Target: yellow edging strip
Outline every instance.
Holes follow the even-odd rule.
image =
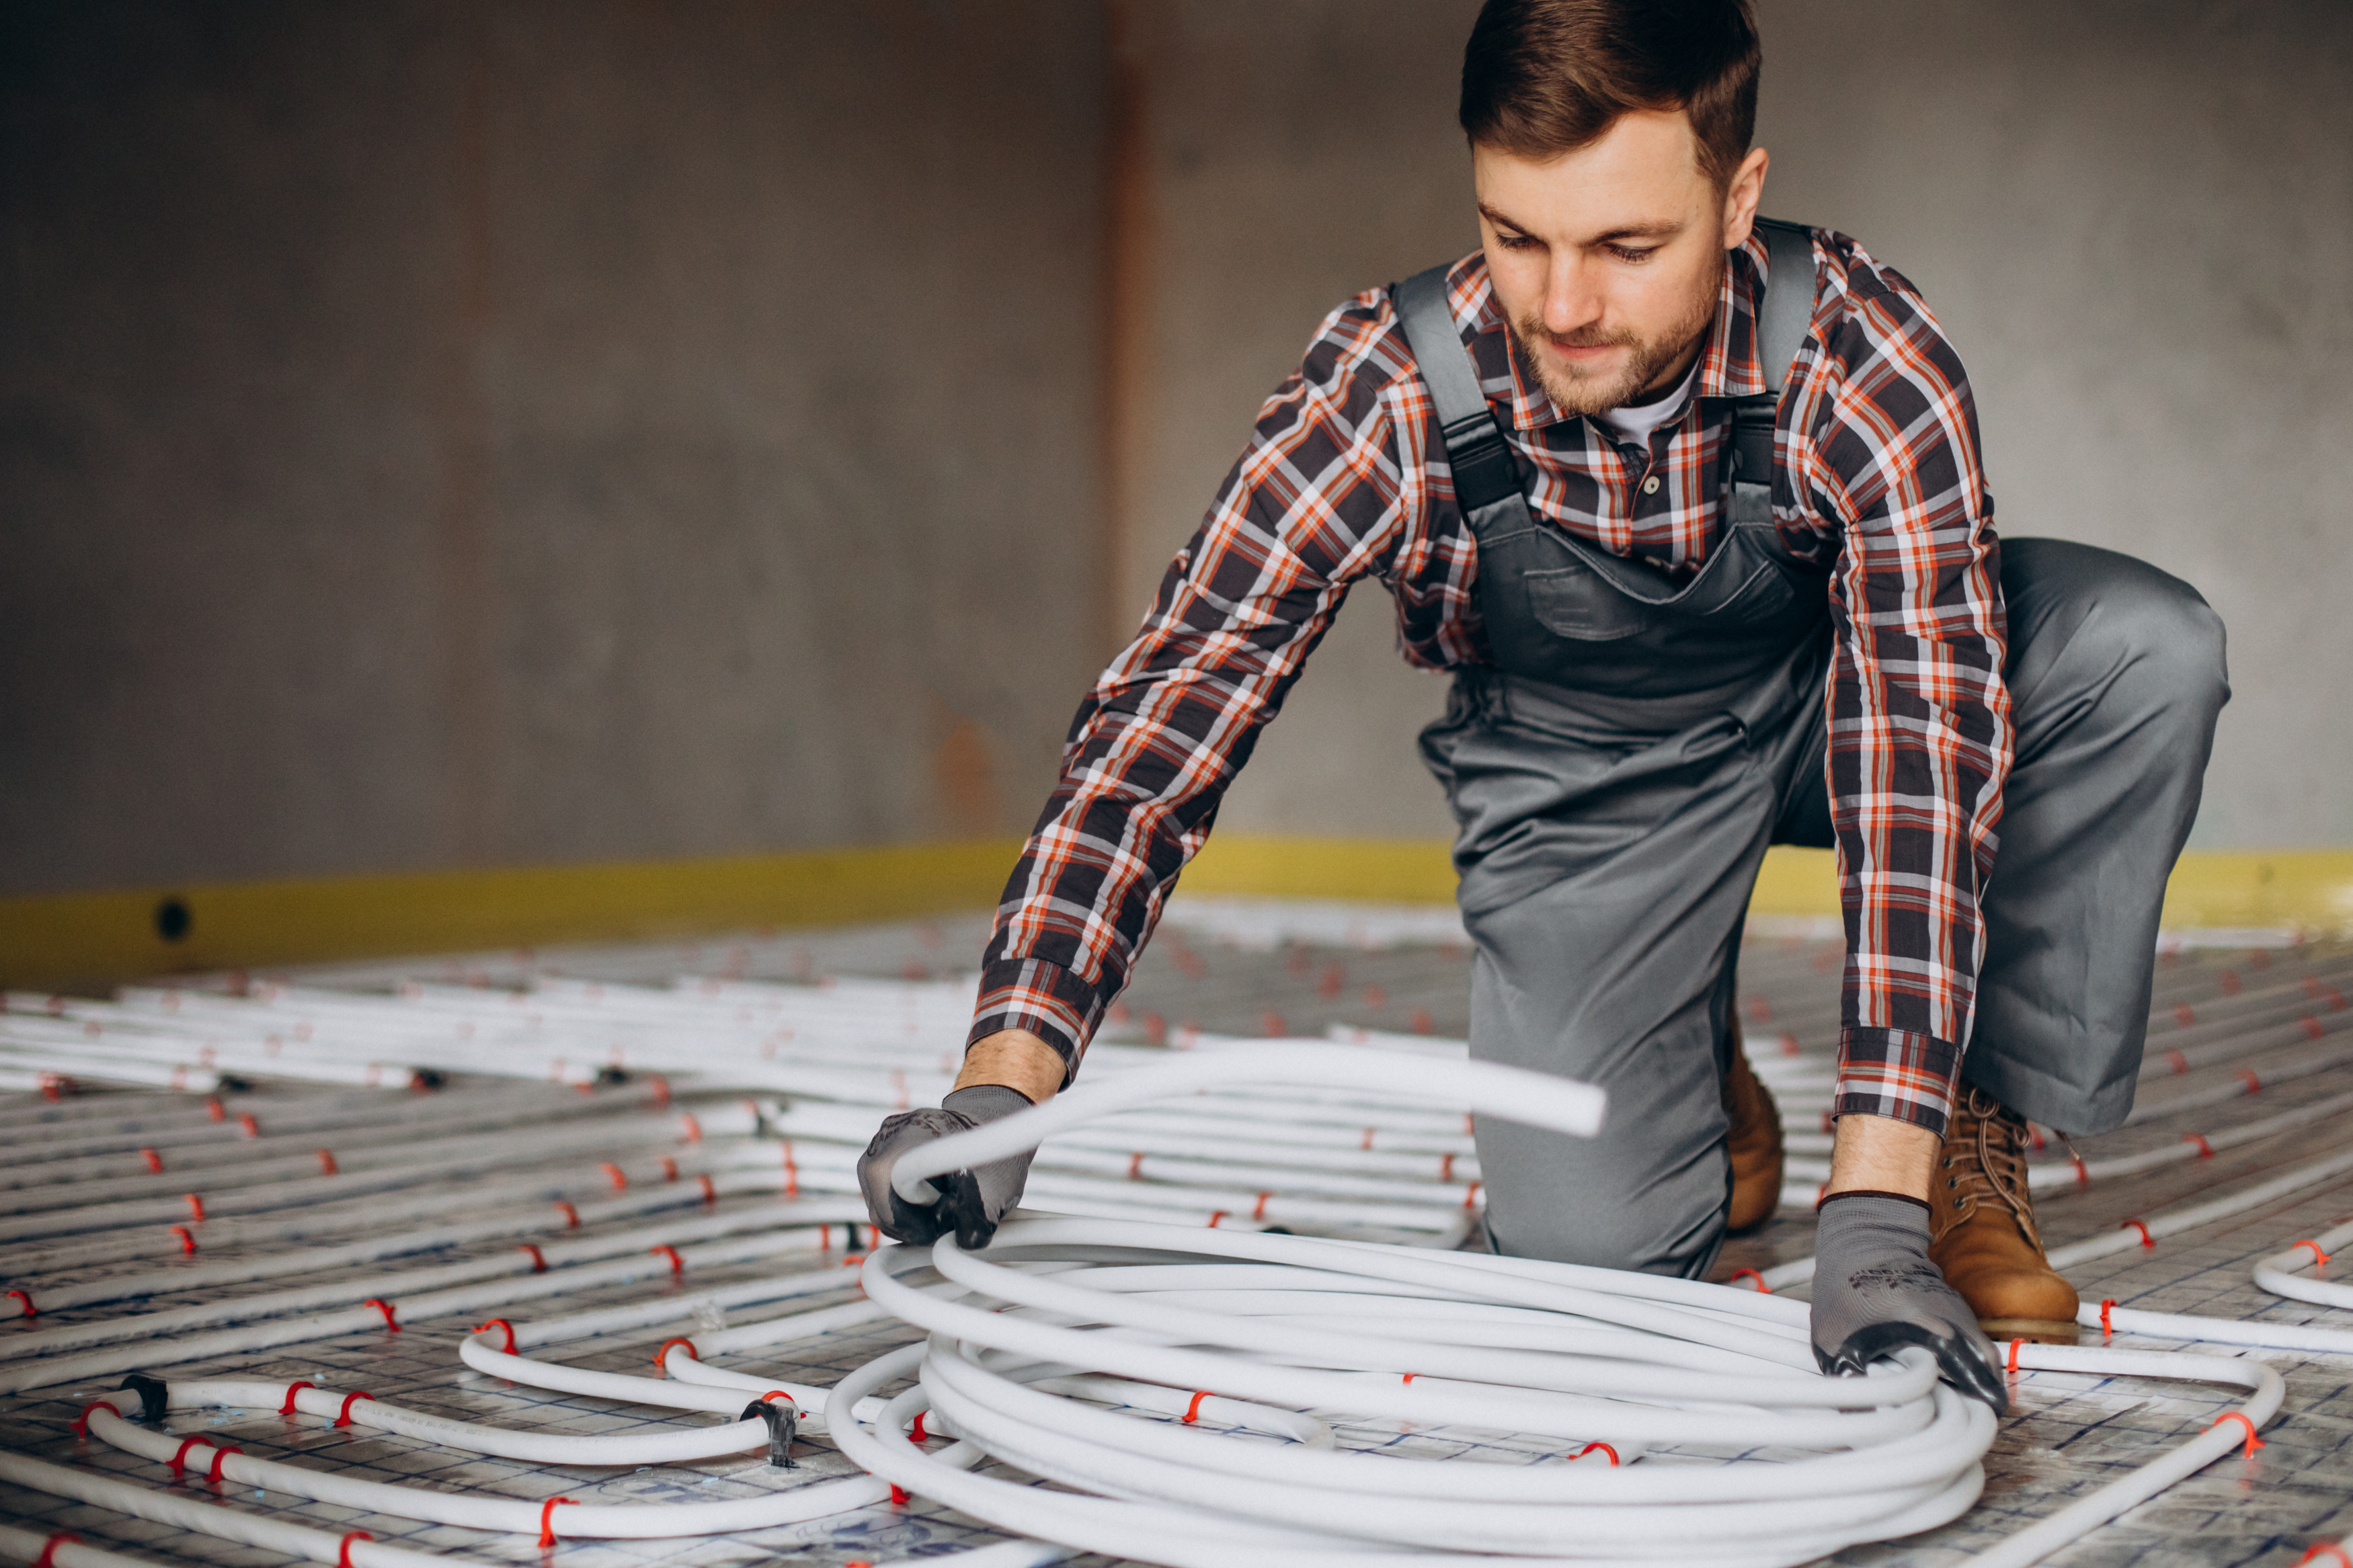
[[[867,921],[994,906],[1019,851],[1018,840],[1006,839],[679,861],[396,874],[0,899],[0,984],[31,988],[97,984],[160,973],[263,966],[365,957]],[[158,927],[175,924],[164,906],[175,900],[187,917],[184,936],[167,941]]]
[[[246,968],[367,957],[858,922],[993,907],[1020,847],[1008,839],[665,862],[400,874],[0,899],[0,985],[28,988],[89,986],[175,971]],[[1455,880],[1443,841],[1232,837],[1216,837],[1183,879],[1189,893],[1407,902],[1451,902]],[[2164,920],[2168,928],[2298,927],[2318,933],[2353,932],[2353,850],[2187,853],[2171,881]],[[1750,908],[1760,915],[1835,916],[1840,912],[1832,854],[1782,847],[1768,853]],[[184,934],[167,941],[158,920],[174,900],[187,917]]]

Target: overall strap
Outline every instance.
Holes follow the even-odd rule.
[[[1459,510],[1476,527],[1478,511],[1499,501],[1522,499],[1517,471],[1504,433],[1492,416],[1466,347],[1462,344],[1448,300],[1446,265],[1418,273],[1392,289],[1392,299],[1441,427]]]
[[[1815,289],[1811,230],[1806,226],[1759,217],[1753,226],[1766,242],[1768,258],[1767,288],[1758,305],[1757,354],[1767,390],[1736,401],[1733,445],[1733,478],[1738,482],[1769,486],[1774,460],[1774,432],[1778,403],[1793,363],[1811,326]]]

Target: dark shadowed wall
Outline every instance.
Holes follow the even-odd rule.
[[[443,866],[683,856],[997,833],[1024,826],[1046,787],[1073,696],[1099,658],[1102,13],[1093,1],[801,5],[639,0],[359,3],[27,0],[0,18],[0,892]]]

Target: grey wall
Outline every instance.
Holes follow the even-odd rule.
[[[1473,0],[837,0],[19,1],[0,23],[0,892],[449,865],[725,853],[1013,830],[1036,809],[1075,697],[1200,514],[1255,413],[1328,308],[1473,243],[1452,86]],[[2231,623],[2236,686],[2199,837],[2207,844],[2353,843],[2353,735],[2334,721],[2353,624],[2337,607],[2353,551],[2353,11],[2333,0],[1989,0],[1972,6],[1763,0],[1771,210],[1843,227],[1921,282],[1974,371],[2002,526],[2128,548],[2200,584]],[[1443,689],[1396,659],[1387,595],[1362,586],[1228,804],[1228,831],[1440,835],[1448,821],[1409,745]]]
[[[886,4],[55,0],[0,13],[0,892],[468,864],[681,856],[1011,831],[1035,812],[1074,695],[1100,658],[1099,312],[1103,16],[1092,0]]]
[[[1774,153],[1767,210],[1844,229],[1920,283],[1971,368],[2002,530],[2080,539],[2139,554],[2199,584],[2229,623],[2237,697],[2226,713],[2195,842],[2216,846],[2353,843],[2353,731],[2337,721],[2353,647],[2344,587],[2353,572],[2353,10],[2337,0],[1988,0],[1962,6],[1839,0],[1759,0],[1767,58],[1758,140]],[[1130,600],[1190,531],[1270,391],[1333,303],[1475,244],[1451,96],[1471,3],[1187,3],[1156,8],[1151,123],[1160,216],[1158,447],[1140,473]],[[1450,826],[1409,742],[1443,695],[1389,653],[1387,595],[1361,586],[1228,802],[1227,830],[1438,834]]]

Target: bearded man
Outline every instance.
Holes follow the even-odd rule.
[[[1988,1336],[2073,1340],[2076,1294],[2045,1260],[2024,1177],[2025,1121],[2081,1133],[2114,1128],[2129,1110],[2144,1039],[2161,893],[2194,815],[2226,681],[2221,622],[2191,587],[2128,556],[2051,539],[1997,540],[1968,377],[1916,288],[1846,236],[1759,220],[1769,156],[1750,144],[1761,50],[1746,0],[1489,0],[1468,40],[1461,89],[1482,247],[1461,260],[1341,304],[1271,398],[1198,532],[1172,563],[1144,627],[1082,703],[1055,789],[1000,906],[962,1077],[943,1107],[886,1121],[861,1164],[876,1224],[905,1239],[982,1242],[1019,1195],[1025,1159],[957,1174],[940,1205],[916,1210],[888,1192],[889,1163],[905,1146],[1047,1100],[1068,1082],[1228,786],[1355,582],[1377,577],[1394,597],[1405,658],[1454,674],[1448,709],[1419,742],[1457,816],[1461,908],[1472,942],[1472,1055],[1590,1081],[1609,1091],[1608,1125],[1590,1141],[1479,1121],[1487,1244],[1504,1253],[1696,1277],[1731,1227],[1760,1222],[1779,1198],[1781,1126],[1737,1043],[1734,978],[1746,901],[1768,844],[1836,847],[1847,936],[1832,1173],[1820,1205],[1811,1339],[1825,1369],[1849,1373],[1904,1344],[1929,1347],[1956,1384],[2000,1408],[2004,1384]]]

